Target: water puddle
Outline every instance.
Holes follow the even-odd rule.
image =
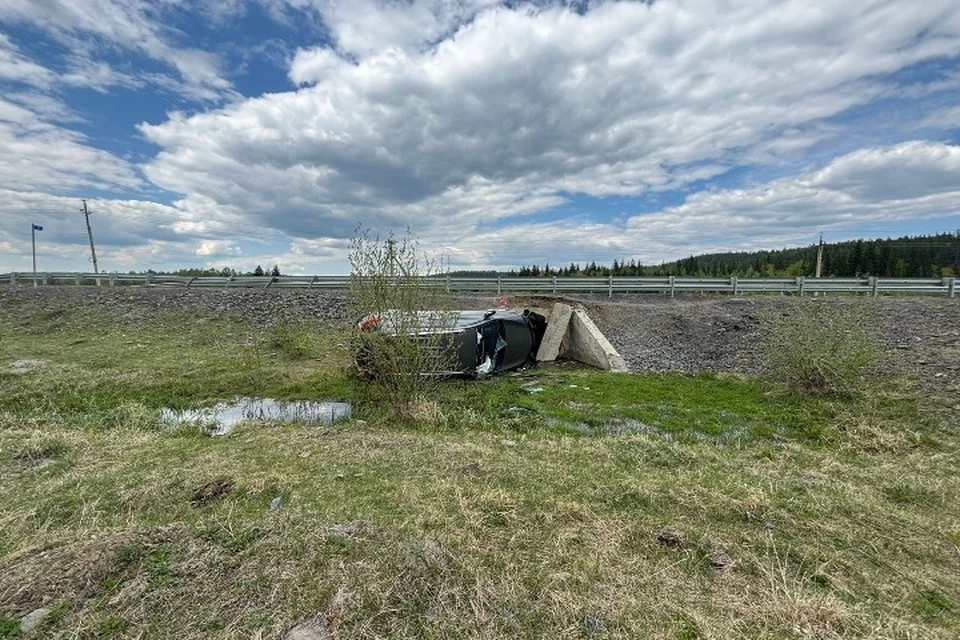
[[[194,410],[182,410],[162,409],[162,418],[165,422],[195,424],[210,431],[211,435],[218,436],[227,434],[238,424],[249,421],[266,421],[297,422],[318,426],[328,425],[341,420],[350,418],[352,414],[351,403],[341,402],[289,401],[276,400],[267,398],[252,398],[240,397],[230,402],[223,402],[211,407]]]

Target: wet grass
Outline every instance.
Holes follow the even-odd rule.
[[[68,637],[279,637],[306,619],[340,637],[954,638],[960,633],[960,520],[957,424],[932,423],[903,381],[877,382],[869,394],[850,399],[799,399],[764,381],[713,375],[630,376],[563,368],[538,369],[478,382],[443,383],[429,422],[400,421],[343,372],[345,334],[327,325],[267,330],[231,318],[200,318],[154,312],[143,318],[118,318],[101,309],[0,313],[0,320],[15,327],[0,344],[0,537],[0,637],[17,637],[20,617],[40,607],[51,609],[38,634]],[[238,395],[354,402],[357,419],[322,429],[292,424],[248,424],[219,439],[159,422],[160,406],[195,407]],[[29,358],[43,363],[24,373],[9,373],[9,363]]]

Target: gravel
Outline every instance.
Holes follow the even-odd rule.
[[[915,375],[937,389],[960,393],[960,299],[912,296],[867,298],[840,297],[744,296],[711,295],[670,298],[652,295],[637,295],[612,298],[596,297],[562,298],[566,302],[581,303],[635,372],[707,371],[749,374],[763,373],[760,355],[765,319],[772,314],[789,314],[796,304],[821,304],[839,308],[857,304],[870,330],[876,335],[890,357],[885,360],[893,369]],[[78,306],[110,310],[119,321],[140,322],[161,311],[177,310],[194,314],[199,318],[231,314],[261,326],[300,321],[332,321],[345,319],[349,313],[346,294],[323,291],[287,290],[56,287],[0,287],[0,305],[4,310],[22,308],[25,314]],[[507,296],[508,308],[532,308],[547,313],[558,298],[546,296]],[[460,297],[455,301],[463,308],[484,308],[496,306],[496,297]]]
[[[337,293],[301,290],[203,289],[148,288],[140,287],[48,287],[39,288],[11,287],[0,287],[0,308],[21,307],[30,312],[47,311],[79,306],[111,311],[117,321],[134,323],[148,319],[160,311],[181,311],[195,314],[199,319],[224,315],[241,317],[250,322],[262,326],[301,321],[325,321],[343,319],[347,313],[346,295]]]

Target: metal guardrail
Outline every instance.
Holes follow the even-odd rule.
[[[493,293],[583,293],[604,294],[651,293],[675,295],[679,293],[723,293],[737,295],[752,293],[776,293],[800,295],[826,293],[847,293],[877,296],[883,294],[932,294],[955,298],[957,290],[956,278],[885,278],[875,277],[853,278],[808,278],[803,276],[782,278],[637,277],[617,276],[591,277],[518,277],[514,276],[470,277],[442,275],[429,278],[429,282],[452,292]],[[0,285],[23,286],[58,285],[144,286],[159,287],[297,289],[344,290],[350,287],[350,276],[264,276],[196,277],[150,274],[55,272],[31,273],[0,273]]]

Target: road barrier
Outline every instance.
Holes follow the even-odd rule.
[[[864,294],[874,296],[892,294],[932,294],[953,298],[956,294],[956,278],[887,278],[873,277],[851,278],[809,278],[805,277],[765,278],[730,277],[726,278],[665,276],[657,277],[606,276],[600,277],[525,277],[507,276],[473,277],[441,275],[428,278],[428,283],[455,293],[532,293],[551,294],[584,293],[608,295],[646,293],[674,295],[688,293],[720,293],[738,295],[753,293],[775,293],[799,295],[828,294]],[[32,273],[13,272],[0,275],[0,285],[23,286],[74,285],[175,287],[196,288],[242,288],[343,290],[350,288],[351,276],[208,276],[196,277],[154,274],[54,272]]]

